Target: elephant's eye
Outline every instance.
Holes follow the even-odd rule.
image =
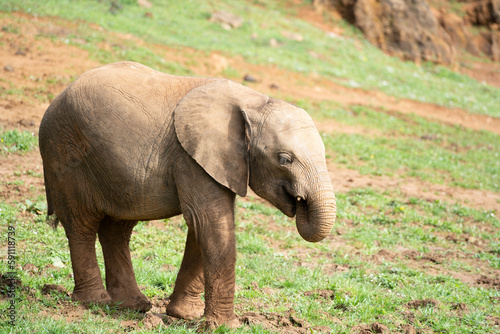
[[[282,165],[287,165],[292,163],[293,159],[288,155],[280,154],[279,157],[279,164]]]

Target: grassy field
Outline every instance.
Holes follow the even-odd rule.
[[[74,37],[91,49],[106,35],[88,31],[88,22],[98,24],[106,30],[131,34],[149,42],[167,45],[189,47],[204,51],[221,51],[229,54],[242,56],[249,62],[277,66],[292,71],[320,75],[349,86],[380,90],[394,96],[466,109],[472,112],[500,117],[500,90],[458,74],[444,67],[428,64],[417,66],[410,62],[397,61],[392,57],[387,56],[364,40],[358,32],[348,27],[348,33],[337,37],[293,16],[296,11],[283,1],[258,2],[244,1],[190,1],[179,3],[167,1],[158,2],[152,10],[138,6],[136,0],[120,1],[120,8],[114,11],[110,1],[95,1],[47,0],[42,3],[36,0],[4,1],[4,10],[11,11],[21,10],[34,15],[45,15],[61,17],[75,22],[79,29],[79,36],[68,36],[68,43]],[[143,48],[115,46],[119,57],[135,58],[147,64],[164,70],[185,72],[171,64],[163,65],[158,56]],[[245,20],[241,28],[229,31],[208,20],[213,11],[225,10],[242,16]],[[299,33],[303,38],[302,42],[284,37],[282,32]],[[95,55],[100,61],[109,62],[111,57],[95,50]],[[273,49],[269,43],[272,38],[281,46]],[[145,14],[154,11],[152,17]]]
[[[361,35],[341,22],[332,22],[347,30],[342,36],[333,37],[298,17],[302,6],[280,1],[153,2],[153,9],[140,8],[133,0],[120,1],[121,8],[111,11],[110,1],[0,1],[0,52],[7,54],[25,50],[29,56],[8,59],[13,62],[22,59],[25,64],[51,50],[55,54],[70,50],[65,63],[78,65],[87,57],[97,64],[130,59],[173,74],[195,75],[214,52],[234,61],[217,74],[240,79],[245,70],[237,65],[243,62],[264,70],[283,69],[299,78],[277,92],[281,97],[306,109],[320,125],[334,120],[336,127],[321,130],[331,171],[346,170],[353,175],[369,176],[376,186],[344,187],[337,194],[338,218],[331,235],[325,241],[311,245],[300,238],[293,221],[257,197],[238,198],[236,211],[237,251],[235,310],[244,326],[233,331],[221,326],[218,333],[494,333],[500,331],[500,215],[496,209],[500,203],[500,135],[439,122],[428,117],[354,103],[346,106],[331,100],[313,99],[288,93],[314,76],[355,90],[370,90],[398,98],[406,98],[496,117],[500,116],[500,90],[438,65],[426,64],[420,66],[385,55],[364,41]],[[53,72],[45,67],[43,75],[17,67],[12,77],[0,77],[0,113],[18,110],[20,114],[35,109],[34,125],[22,125],[6,120],[0,129],[0,247],[1,264],[0,333],[195,333],[201,320],[185,321],[164,317],[162,326],[152,327],[150,315],[98,306],[86,307],[70,300],[73,283],[70,255],[63,228],[51,229],[45,220],[46,204],[37,143],[37,124],[48,103],[80,73],[55,63]],[[164,299],[170,295],[182,257],[187,228],[181,217],[161,221],[139,222],[130,244],[136,276],[141,290],[153,303],[153,313],[164,314]],[[424,193],[409,196],[402,187],[380,186],[388,178],[403,183],[410,179],[445,188],[452,196]],[[12,271],[8,262],[8,232],[15,229],[17,290],[14,299],[9,298],[6,273]],[[207,19],[214,10],[230,10],[246,19],[242,27],[228,31]],[[8,323],[10,301],[15,302],[16,316],[15,327]],[[284,30],[302,34],[302,43],[283,37]],[[491,196],[493,204],[475,205],[474,196]],[[470,201],[454,198],[454,193],[470,194]],[[173,48],[183,59],[164,56]],[[103,270],[102,251],[97,243],[98,260]],[[37,28],[35,35],[24,32],[31,25]],[[269,47],[272,38],[281,46]],[[57,285],[49,292],[46,284]]]

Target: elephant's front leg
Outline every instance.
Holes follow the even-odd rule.
[[[203,281],[199,282],[204,276],[205,300],[205,307],[204,311],[205,321],[204,328],[215,328],[224,323],[232,325],[236,318],[234,313],[235,273],[236,256],[234,226],[234,194],[226,189],[221,189],[225,196],[217,201],[217,206],[211,205],[188,209],[184,216],[189,226],[191,239],[198,247],[201,256],[193,263],[187,265],[187,261],[183,261],[183,266],[192,268],[196,265],[202,264],[203,275],[199,275],[194,279],[188,276],[188,272],[181,269],[174,292],[182,295],[187,300],[195,295],[203,285]],[[191,253],[195,247],[187,248],[185,253]],[[192,283],[186,286],[185,282],[189,282],[190,279]]]
[[[183,214],[189,227],[188,241],[185,255],[172,297],[172,302],[177,306],[181,300],[190,301],[186,305],[191,305],[194,297],[198,298],[198,294],[203,286],[203,277],[205,292],[205,307],[204,312],[206,328],[213,328],[226,323],[232,326],[237,322],[234,312],[235,272],[236,255],[234,225],[234,206],[235,194],[228,189],[216,183],[207,175],[202,187],[198,184],[192,184],[179,190]]]
[[[183,260],[177,277],[174,290],[170,297],[170,301],[166,309],[166,313],[175,317],[191,320],[202,316],[204,311],[205,304],[200,298],[204,288],[203,264],[202,257],[201,248],[196,239],[193,229],[190,227],[188,233]]]
[[[213,329],[225,323],[230,327],[234,327],[238,325],[238,321],[234,313],[235,273],[236,256],[234,226],[234,208],[217,222],[210,226],[206,231],[204,236],[200,241],[203,251],[204,270],[205,280],[205,329]]]

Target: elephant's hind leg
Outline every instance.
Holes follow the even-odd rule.
[[[203,316],[205,304],[200,298],[204,288],[203,264],[200,246],[196,240],[194,233],[190,227],[188,233],[185,251],[181,267],[176,280],[174,291],[170,297],[170,301],[166,309],[167,314],[175,317],[190,320]]]
[[[107,216],[101,223],[98,232],[99,238],[103,251],[105,264],[106,282],[107,291],[115,303],[120,307],[145,312],[151,308],[151,304],[138,287],[133,269],[129,247],[129,243],[133,228],[137,223],[137,221],[114,221]]]
[[[65,229],[66,235],[68,239],[73,270],[74,275],[75,287],[72,296],[72,300],[88,303],[106,304],[111,302],[111,298],[107,291],[105,290],[96,257],[95,246],[97,230],[101,218],[90,218],[90,216],[85,219],[67,218],[69,215],[60,215],[60,219]]]

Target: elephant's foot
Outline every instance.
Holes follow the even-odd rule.
[[[146,312],[151,309],[152,305],[144,294],[139,290],[137,286],[131,287],[126,288],[122,286],[118,288],[113,286],[109,287],[108,285],[108,290],[109,294],[112,298],[114,306],[121,309],[129,309],[141,312]]]
[[[186,301],[187,300],[181,301],[173,299],[172,298],[166,308],[166,314],[174,317],[183,319],[188,320],[192,320],[201,317],[204,312],[205,304],[201,299]]]
[[[113,304],[117,307],[123,309],[129,309],[141,312],[146,312],[150,310],[152,306],[151,302],[141,293],[142,294],[131,297],[120,299],[118,298],[114,298],[113,300]]]
[[[108,292],[103,288],[102,289],[90,290],[78,290],[80,291],[75,290],[72,295],[72,300],[81,302],[86,304],[91,303],[102,304],[100,305],[110,304],[112,301],[112,299]]]

